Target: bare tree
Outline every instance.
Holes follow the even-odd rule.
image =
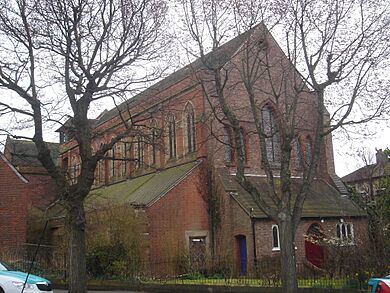
[[[279,1],[247,1],[243,0],[221,1],[216,0],[208,1],[183,0],[185,30],[195,44],[196,50],[206,70],[199,74],[200,81],[213,113],[218,121],[232,129],[233,141],[231,145],[236,155],[236,176],[239,183],[252,197],[262,211],[279,225],[281,249],[281,275],[284,292],[297,292],[297,281],[294,238],[302,215],[303,206],[314,178],[320,171],[320,164],[323,160],[326,142],[333,131],[348,125],[363,123],[379,117],[388,111],[388,94],[382,86],[388,82],[388,77],[382,75],[389,60],[389,4],[374,4],[370,1],[323,1],[301,0]],[[246,158],[242,126],[249,121],[252,126],[251,130],[258,142],[256,152],[261,155],[261,165],[267,177],[267,190],[260,190],[245,175]],[[247,32],[240,35],[242,44],[229,60],[221,58],[218,53],[225,37],[239,33],[243,30]],[[302,167],[302,182],[298,191],[294,193],[292,189],[292,170],[295,158],[305,151],[306,155]],[[264,119],[263,106],[266,99],[272,104],[275,121]],[[283,52],[263,23],[267,23],[277,34],[283,31]],[[304,146],[296,142],[300,132],[310,132],[311,142]],[[230,100],[231,93],[246,96],[238,105]],[[276,156],[270,156],[268,150],[271,145],[278,145]],[[325,105],[330,105],[333,111],[331,116],[326,110]]]
[[[389,258],[389,249],[387,249],[389,240],[388,225],[389,227],[389,212],[388,203],[390,199],[390,169],[389,156],[390,152],[388,148],[383,151],[377,150],[376,156],[368,150],[363,148],[358,151],[357,155],[363,164],[361,168],[342,178],[350,185],[352,199],[360,206],[367,211],[369,227],[369,234],[371,242],[370,249],[370,258],[373,262],[375,270],[381,275],[387,273],[383,270],[386,266],[386,262]]]
[[[69,230],[69,292],[86,292],[85,235],[85,218],[84,201],[94,183],[94,174],[97,164],[114,145],[132,131],[137,123],[128,107],[121,108],[122,130],[111,137],[110,141],[104,144],[94,152],[90,144],[99,134],[92,131],[93,125],[88,116],[91,107],[105,97],[114,98],[124,96],[138,84],[159,76],[159,71],[144,67],[147,60],[150,64],[159,57],[167,41],[163,33],[166,9],[165,1],[143,0],[87,0],[75,1],[71,0],[51,1],[17,0],[13,1],[0,1],[0,34],[1,38],[0,87],[5,90],[0,102],[0,110],[2,114],[23,115],[33,122],[34,132],[32,139],[38,151],[38,158],[56,183],[58,190],[58,198],[67,210],[67,226]],[[43,138],[43,128],[46,122],[54,120],[52,110],[58,109],[58,105],[70,106],[72,115],[61,114],[68,120],[63,126],[77,143],[81,162],[80,173],[74,185],[67,180],[66,171],[57,166],[50,156],[50,151]]]

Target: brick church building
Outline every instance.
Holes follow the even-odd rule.
[[[196,60],[115,108],[104,112],[93,121],[95,133],[99,134],[93,142],[92,149],[96,150],[102,143],[110,141],[112,136],[123,130],[122,118],[131,110],[133,120],[140,124],[129,137],[116,144],[104,160],[99,162],[96,172],[94,187],[88,199],[88,204],[130,204],[145,215],[147,222],[145,234],[149,245],[146,254],[147,261],[156,272],[163,272],[180,251],[186,251],[193,262],[203,263],[208,256],[213,255],[230,263],[236,273],[249,274],[265,256],[278,256],[280,250],[278,226],[265,215],[246,191],[241,188],[235,178],[235,155],[228,142],[232,139],[230,132],[213,114],[214,109],[207,99],[213,95],[211,88],[204,87],[203,81],[210,75],[200,60]],[[348,198],[346,189],[335,173],[333,157],[332,140],[329,135],[323,142],[319,168],[303,209],[302,219],[295,239],[297,262],[320,266],[326,256],[321,247],[306,240],[306,236],[320,230],[327,236],[357,242],[366,238],[367,228],[365,213],[356,207]],[[232,71],[226,85],[228,102],[236,106],[245,133],[246,175],[260,188],[266,188],[265,174],[258,149],[258,141],[253,133],[254,126],[245,110],[249,105],[245,97],[242,83],[235,69],[244,44],[251,38],[260,37],[255,28],[227,42],[218,51],[205,56]],[[299,130],[299,136],[296,142],[302,145],[303,153],[294,152],[291,166],[293,189],[297,190],[302,176],[301,157],[310,156],[310,137],[314,131],[313,115],[315,106],[309,92],[301,98],[307,102],[299,105],[299,111],[306,120]],[[70,180],[76,182],[80,167],[77,144],[63,126],[59,129],[61,142],[58,157],[59,164],[68,171]],[[257,99],[264,119],[274,121],[275,109],[272,97],[259,91]],[[284,55],[270,34],[265,34],[263,41],[268,44],[264,49],[275,57]],[[273,159],[276,175],[280,161],[278,154],[278,140],[274,140],[272,146],[267,151]],[[259,81],[259,87],[266,86],[264,81]]]

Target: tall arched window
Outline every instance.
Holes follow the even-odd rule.
[[[158,134],[157,123],[155,119],[153,119],[150,124],[150,165],[155,165],[157,161],[157,146]]]
[[[280,246],[279,231],[278,225],[272,225],[272,250],[280,250]]]
[[[247,162],[248,158],[248,136],[245,130],[241,126],[240,131],[240,138],[242,147],[243,161],[243,162]]]
[[[270,163],[280,163],[280,150],[279,135],[274,115],[274,111],[269,105],[265,105],[262,109],[262,116],[263,130],[266,137],[265,139],[266,147],[267,158]]]
[[[306,163],[309,164],[311,163],[312,159],[312,141],[310,136],[308,136],[305,141],[305,155]]]
[[[80,157],[77,155],[73,155],[71,158],[70,168],[69,173],[69,177],[71,184],[76,184],[77,182],[78,177],[80,174],[81,168]]]
[[[226,163],[232,163],[233,159],[233,154],[232,139],[232,135],[231,130],[229,127],[225,126],[223,129],[223,134],[224,152],[224,159]]]
[[[167,122],[168,138],[168,152],[169,158],[176,158],[176,127],[175,118],[173,114],[169,114],[167,118]]]
[[[110,158],[109,165],[109,179],[110,177],[113,181],[116,175],[115,164],[116,157],[115,154],[115,146],[113,146],[111,150],[108,153]]]
[[[187,153],[194,152],[196,149],[196,143],[195,122],[195,113],[193,107],[191,103],[187,103],[186,107],[185,108],[185,115],[184,119],[185,125],[186,140],[185,142]]]
[[[295,152],[296,163],[296,167],[299,168],[301,168],[302,167],[303,159],[302,153],[301,146],[300,142],[299,137],[296,137],[293,142],[294,143],[293,147]]]
[[[126,177],[126,145],[124,141],[121,141],[117,143],[117,149],[116,147],[117,155],[117,161],[118,175],[118,179],[122,179]]]
[[[142,167],[144,163],[144,146],[143,137],[140,135],[139,134],[136,138],[134,150],[134,156],[136,159],[135,165],[137,169]]]

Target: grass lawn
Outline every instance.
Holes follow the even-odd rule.
[[[278,287],[281,285],[279,281],[267,280],[262,279],[240,278],[197,278],[191,279],[183,278],[181,279],[177,279],[159,280],[161,279],[144,280],[141,282],[148,284],[173,284],[196,285],[238,286],[270,287]],[[349,288],[359,288],[359,284],[357,280],[349,279],[330,279],[321,278],[317,279],[298,279],[298,286],[301,288],[330,288],[334,289]]]

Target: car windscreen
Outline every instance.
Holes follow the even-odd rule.
[[[0,262],[0,271],[5,271],[5,270],[9,271],[13,271],[14,270],[13,267],[8,264],[4,262]]]

